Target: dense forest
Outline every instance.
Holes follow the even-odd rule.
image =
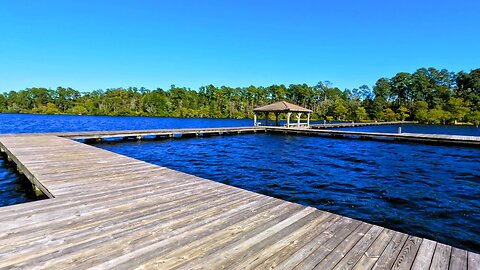
[[[167,90],[159,89],[152,90],[144,88],[115,88],[82,93],[76,89],[59,87],[56,89],[32,88],[0,94],[0,112],[56,114],[160,116],[179,117],[237,118],[253,118],[253,108],[276,101],[285,100],[314,110],[313,118],[321,120],[362,121],[415,120],[424,123],[446,124],[462,122],[472,123],[478,125],[480,121],[480,68],[467,72],[450,72],[444,69],[440,70],[433,68],[420,68],[413,73],[401,72],[390,78],[379,78],[373,87],[363,85],[357,88],[342,90],[325,81],[312,86],[306,84],[276,85],[265,87],[252,86],[235,88],[224,86],[218,87],[211,85],[201,87],[197,90],[172,86]]]

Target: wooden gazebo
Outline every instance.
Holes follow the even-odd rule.
[[[309,127],[310,123],[310,115],[313,111],[300,106],[283,101],[279,101],[281,102],[276,102],[272,104],[260,107],[254,109],[254,125],[256,126],[260,123],[257,123],[257,113],[265,113],[265,125],[268,125],[268,117],[269,113],[275,113],[275,124],[278,125],[278,118],[281,113],[285,113],[287,116],[287,122],[286,127],[301,127],[299,126]],[[297,123],[290,123],[290,118],[293,113],[296,113]],[[301,123],[301,118],[302,114],[307,114],[307,123]]]

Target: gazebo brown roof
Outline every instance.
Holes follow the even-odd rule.
[[[300,106],[283,101],[275,102],[275,103],[257,108],[254,109],[254,125],[256,126],[260,125],[260,122],[257,122],[257,113],[265,113],[265,126],[268,126],[269,113],[275,113],[275,125],[279,126],[279,115],[284,112],[287,116],[287,122],[285,126],[288,128],[291,127],[297,127],[304,126],[308,128],[310,125],[310,115],[313,111]],[[293,113],[295,113],[297,118],[297,124],[290,124],[290,118]],[[307,123],[301,123],[301,118],[302,114],[307,114]]]
[[[268,105],[253,109],[254,112],[264,112],[283,113],[294,112],[309,113],[313,111],[300,106],[283,101],[279,101],[281,102],[276,102]]]

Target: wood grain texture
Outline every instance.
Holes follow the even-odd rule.
[[[437,243],[435,251],[431,264],[430,269],[436,269],[440,270],[449,268],[449,264],[451,255],[451,248],[453,247],[444,244],[438,243]]]
[[[468,253],[467,251],[452,247],[449,269],[454,270],[464,270],[468,269],[468,261],[467,259]]]
[[[410,269],[414,261],[417,254],[417,252],[422,242],[422,239],[417,237],[411,236],[409,236],[406,240],[406,241],[399,253],[399,254],[393,265],[393,269]]]
[[[436,242],[430,240],[424,239],[421,244],[419,248],[418,252],[411,269],[414,270],[429,269],[434,255],[437,244]]]
[[[480,254],[476,254],[471,252],[468,252],[468,269],[471,270],[480,270]]]

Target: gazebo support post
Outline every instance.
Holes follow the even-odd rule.
[[[297,127],[300,127],[300,122],[302,113],[297,113]]]
[[[258,114],[254,113],[254,126],[257,126],[257,115]]]
[[[279,113],[275,113],[275,125],[278,126],[279,125],[278,121],[279,115]]]
[[[287,114],[287,128],[291,127],[290,126],[290,118],[292,114],[293,113],[289,112]]]
[[[268,117],[269,113],[267,112],[265,112],[265,126],[268,126]]]
[[[311,127],[310,126],[310,113],[308,113],[307,116],[307,128]]]

